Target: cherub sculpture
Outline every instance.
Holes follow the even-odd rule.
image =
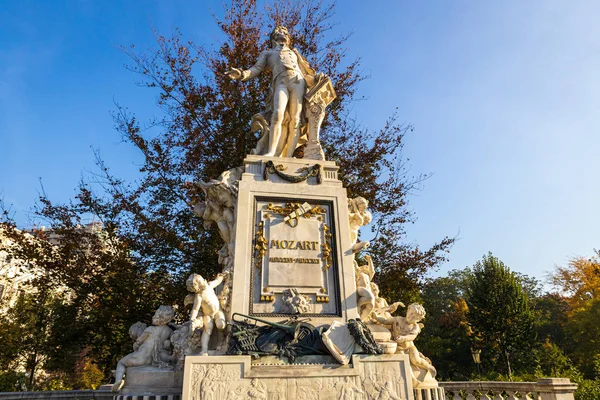
[[[350,235],[350,240],[353,247],[352,248],[353,253],[356,253],[368,247],[370,242],[364,241],[357,243],[358,237],[358,232],[361,227],[370,223],[372,219],[372,215],[368,210],[368,201],[364,198],[359,196],[353,199],[348,200]]]
[[[283,291],[283,298],[282,296],[283,303],[280,312],[294,314],[298,314],[307,313],[310,309],[310,305],[308,297],[299,293],[298,289],[294,288],[290,288]]]
[[[391,314],[395,312],[398,307],[404,307],[405,305],[401,302],[396,302],[391,305],[390,306],[385,299],[378,296],[380,292],[377,284],[371,281],[371,290],[375,298],[374,303],[374,307],[372,313],[372,317],[376,322],[378,317],[391,318]]]
[[[243,172],[243,167],[237,167],[222,173],[217,180],[213,179],[207,182],[186,183],[186,187],[190,190],[190,196],[192,199],[194,213],[203,218],[205,230],[214,224],[217,225],[221,237],[225,243],[225,249],[219,253],[219,261],[223,266],[224,270],[231,270],[233,267],[233,262],[235,242],[235,224],[234,209],[238,192],[239,181]],[[205,201],[200,201],[201,196],[199,194],[200,188],[204,195]]]
[[[220,301],[214,289],[222,283],[224,279],[228,277],[229,273],[220,273],[215,280],[208,282],[199,274],[191,274],[186,282],[187,288],[192,294],[187,296],[185,303],[193,303],[190,319],[192,323],[192,331],[202,328],[201,351],[201,355],[207,355],[209,341],[215,325],[218,330],[225,330],[226,322],[224,312],[222,311]]]
[[[354,261],[358,301],[358,309],[361,320],[365,322],[369,321],[371,313],[375,304],[375,297],[371,288],[371,281],[375,273],[374,267],[370,256],[366,255],[364,258],[367,264],[362,266],[358,266],[358,262]]]
[[[430,373],[433,379],[436,374],[436,370],[428,359],[421,354],[415,346],[414,341],[420,332],[423,326],[420,322],[425,316],[426,312],[422,305],[415,303],[408,305],[406,317],[392,317],[390,318],[378,317],[377,321],[385,325],[391,325],[392,340],[396,341],[398,345],[397,352],[408,353],[411,366],[417,370],[424,370]]]
[[[157,309],[152,319],[153,326],[145,327],[145,324],[139,322],[133,325],[130,329],[130,335],[135,341],[133,347],[135,351],[123,357],[118,363],[115,374],[116,381],[111,389],[116,392],[121,388],[124,382],[124,376],[128,367],[135,367],[151,365],[162,365],[171,361],[172,357],[170,350],[171,344],[169,340],[173,331],[168,325],[174,316],[174,311],[172,307],[163,305]],[[140,328],[144,328],[142,332]]]

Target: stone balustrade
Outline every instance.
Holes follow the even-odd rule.
[[[440,386],[444,388],[447,400],[516,400],[518,399],[523,400],[527,399],[538,400],[573,400],[577,385],[570,382],[570,380],[565,378],[546,378],[533,382],[507,382],[485,381],[440,382]]]
[[[41,400],[45,399],[56,400],[113,400],[114,395],[115,394],[108,390],[72,390],[68,391],[47,391],[25,392],[0,392],[0,400]]]

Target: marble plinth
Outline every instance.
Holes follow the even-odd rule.
[[[119,393],[122,395],[136,395],[140,396],[149,395],[181,395],[183,379],[183,371],[177,371],[161,369],[145,366],[147,367],[128,367],[126,374],[125,384]]]
[[[414,400],[408,355],[400,354],[393,355],[353,355],[351,365],[327,364],[253,365],[249,356],[186,356],[182,399],[186,400],[247,399],[310,400],[332,400],[356,398],[400,398],[406,400]],[[311,362],[310,358],[306,357],[304,361]],[[319,361],[316,357],[313,361]]]
[[[244,161],[244,170],[239,185],[235,215],[236,225],[233,282],[229,316],[239,313],[264,319],[273,322],[278,322],[298,312],[311,319],[310,323],[316,326],[330,325],[335,320],[345,322],[349,319],[358,317],[355,278],[350,239],[347,192],[338,178],[338,167],[332,161],[256,156],[248,155]],[[302,212],[290,204],[303,205]],[[296,309],[287,303],[300,304]]]

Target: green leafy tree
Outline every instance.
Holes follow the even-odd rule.
[[[547,293],[533,299],[533,309],[535,313],[535,327],[538,337],[541,341],[548,340],[564,349],[567,342],[565,335],[565,331],[568,320],[568,304],[566,299],[561,295],[554,293]]]
[[[566,327],[566,332],[568,336],[568,340],[566,346],[568,353],[576,364],[587,378],[600,378],[600,375],[596,364],[600,358],[600,300],[596,300],[591,302],[584,308],[575,313],[568,321]]]
[[[57,301],[49,292],[39,292],[35,294],[21,294],[12,308],[5,314],[0,316],[0,340],[3,344],[3,350],[0,357],[0,364],[4,372],[18,371],[24,368],[28,379],[24,382],[27,389],[32,390],[36,389],[36,375],[41,371],[51,347],[51,332],[50,327],[54,321]],[[7,379],[11,376],[15,375],[6,375]]]
[[[587,378],[597,377],[595,361],[600,358],[600,345],[598,339],[600,332],[599,328],[600,324],[600,256],[598,250],[592,258],[575,257],[570,260],[567,266],[556,267],[551,280],[560,294],[554,295],[560,298],[566,309],[564,318],[559,320],[564,328],[562,346],[567,354]]]
[[[469,269],[449,271],[448,276],[428,280],[423,287],[421,294],[427,314],[424,322],[425,326],[417,339],[417,345],[420,351],[429,357],[438,370],[440,379],[467,380],[474,371],[474,366],[471,353],[472,341],[472,332],[467,320],[467,306],[463,298],[465,291],[472,274]]]
[[[511,380],[514,366],[524,371],[536,365],[532,351],[536,338],[535,332],[533,328],[534,314],[530,308],[528,295],[524,290],[517,276],[497,258],[490,253],[473,266],[473,278],[467,288],[465,299],[468,307],[467,318],[475,334],[482,340],[489,362],[503,360],[506,372]],[[500,365],[491,365],[496,368]]]

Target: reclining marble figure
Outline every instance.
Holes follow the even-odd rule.
[[[116,380],[111,390],[117,391],[122,387],[127,368],[151,365],[159,366],[172,361],[170,338],[172,331],[168,325],[174,317],[174,311],[172,307],[163,305],[157,309],[152,319],[153,326],[145,328],[136,340],[133,346],[135,351],[125,356],[118,362],[115,374]],[[141,328],[144,324],[138,322],[130,328],[130,334],[132,338],[137,336]]]

